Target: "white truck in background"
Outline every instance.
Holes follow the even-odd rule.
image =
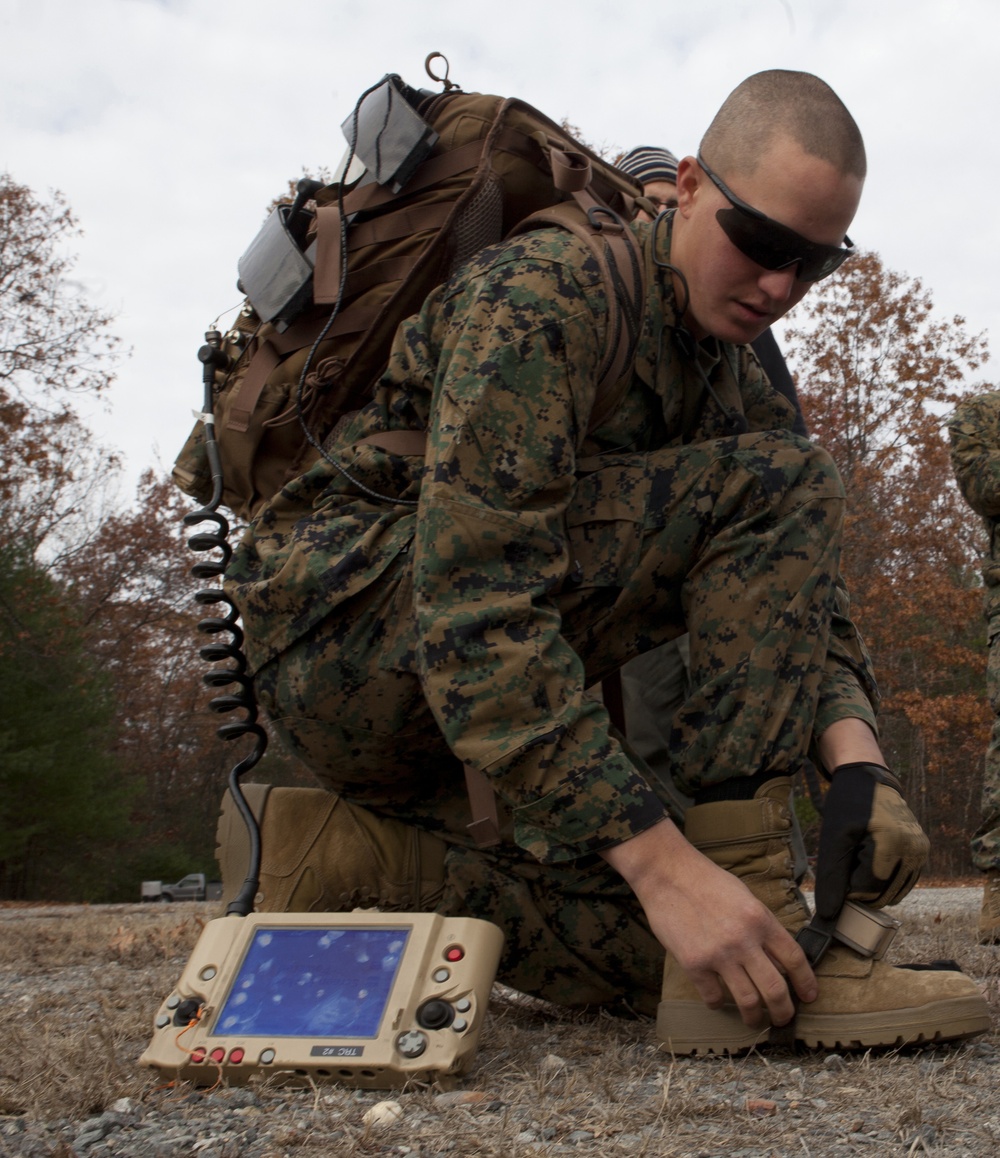
[[[205,873],[190,873],[175,883],[166,883],[156,880],[142,881],[141,886],[141,902],[168,901],[213,901],[222,899],[222,883],[215,881],[207,881]]]

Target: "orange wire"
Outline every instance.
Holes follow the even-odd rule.
[[[186,1053],[192,1058],[197,1049],[202,1047],[189,1048],[180,1042],[180,1038],[201,1021],[203,1015],[204,1007],[203,1005],[188,1023],[175,1037],[175,1043],[180,1050]],[[220,1063],[210,1058],[206,1051],[205,1060],[209,1060],[215,1066],[218,1075],[214,1084],[204,1092],[209,1093],[216,1089],[222,1084],[224,1073]]]

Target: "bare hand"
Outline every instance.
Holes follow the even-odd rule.
[[[818,993],[815,977],[801,948],[767,908],[761,904],[738,878],[720,868],[687,842],[671,821],[665,820],[632,839],[604,851],[602,855],[629,883],[639,900],[658,940],[678,961],[709,1008],[720,1008],[731,994],[745,1024],[758,1029],[768,1018],[773,1025],[784,1025],[794,1017],[795,1007],[789,984],[801,1001],[813,1001]]]

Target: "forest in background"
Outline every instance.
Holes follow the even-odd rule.
[[[80,417],[80,400],[104,396],[121,357],[112,317],[92,308],[70,277],[77,223],[59,195],[44,198],[0,174],[0,617],[0,689],[6,709],[0,724],[0,899],[133,900],[141,878],[175,879],[190,871],[214,872],[214,823],[229,769],[247,745],[216,738],[220,717],[210,709],[196,624],[202,616],[183,517],[194,505],[165,478],[148,471],[129,501],[115,494],[120,462]],[[939,318],[922,283],[884,268],[877,253],[861,253],[816,287],[796,310],[782,339],[811,433],[839,464],[850,501],[843,562],[856,619],[872,652],[883,698],[880,720],[885,750],[932,842],[931,875],[956,877],[971,872],[967,840],[976,827],[989,713],[984,690],[986,648],[978,560],[985,541],[980,523],[961,499],[951,473],[944,419],[959,397],[993,388],[977,376],[987,359],[986,339],[966,332],[963,318]],[[272,745],[254,778],[309,783],[306,771]]]

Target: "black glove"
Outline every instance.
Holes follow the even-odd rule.
[[[930,843],[902,797],[900,783],[887,768],[867,763],[842,764],[834,771],[824,804],[816,870],[815,905],[818,917],[834,921],[847,898],[879,907],[898,902],[913,888],[927,860]]]

